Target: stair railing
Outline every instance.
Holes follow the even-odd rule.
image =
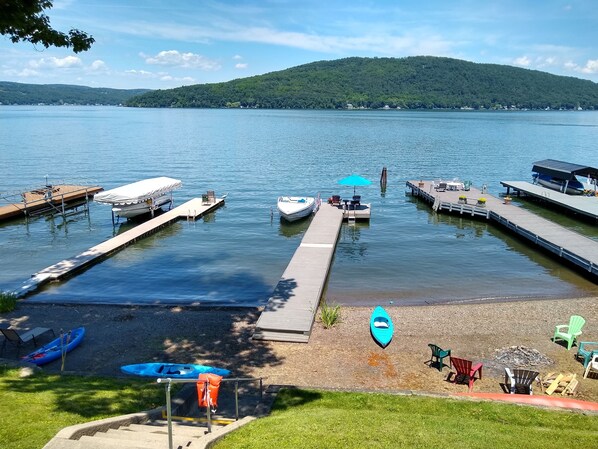
[[[167,420],[168,435],[169,449],[173,449],[172,418],[171,395],[171,385],[175,383],[197,383],[199,379],[183,379],[159,378],[155,381],[158,383],[165,383]],[[239,407],[238,392],[239,382],[259,382],[260,390],[260,402],[263,398],[263,378],[238,378],[222,379],[221,382],[235,382],[235,420],[239,420]],[[207,428],[207,432],[211,434],[211,406],[206,407]],[[207,381],[204,387],[207,391],[208,388]]]

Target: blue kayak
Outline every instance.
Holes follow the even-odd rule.
[[[394,327],[391,318],[382,306],[377,306],[372,313],[370,321],[370,328],[372,336],[379,345],[384,348],[389,344],[393,337]]]
[[[193,364],[161,363],[154,362],[150,363],[144,363],[121,366],[121,371],[126,374],[148,377],[157,377],[179,379],[197,379],[200,374],[212,373],[223,377],[229,375],[230,371],[225,369],[202,365]]]
[[[23,361],[35,364],[39,366],[46,364],[62,357],[62,353],[67,353],[79,345],[83,339],[85,332],[85,327],[80,327],[62,334],[62,335],[43,346],[33,352],[22,358]]]

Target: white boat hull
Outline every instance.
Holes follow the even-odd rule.
[[[171,202],[171,195],[165,195],[155,199],[133,204],[122,205],[118,205],[112,208],[112,212],[117,216],[127,218],[132,218],[152,211],[158,209],[162,206]]]
[[[279,197],[277,207],[281,217],[290,222],[299,220],[308,216],[315,210],[316,202],[314,197],[293,197],[285,196],[283,197]]]

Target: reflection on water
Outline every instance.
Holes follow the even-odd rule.
[[[310,216],[300,220],[292,222],[289,222],[281,217],[278,217],[279,231],[279,235],[289,238],[297,237],[303,235],[308,228],[314,215],[310,215]]]

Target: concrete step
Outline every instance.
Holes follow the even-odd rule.
[[[124,445],[117,440],[104,441],[99,439],[95,440],[93,437],[83,437],[79,440],[72,440],[59,438],[55,438],[48,443],[43,449],[154,449],[147,446],[133,444],[129,441],[126,441]],[[165,445],[160,447],[160,449],[168,448],[168,443]],[[190,448],[183,448],[186,449],[192,449]]]
[[[196,425],[184,424],[173,422],[172,425],[173,435],[176,435],[196,437],[203,436],[207,431],[207,425]],[[128,430],[132,432],[149,432],[159,434],[168,434],[167,422],[161,423],[163,422],[153,423],[143,424],[132,424],[128,426],[119,428],[119,430]],[[217,425],[212,427],[218,427]]]
[[[99,433],[93,436],[83,436],[79,441],[89,444],[90,449],[105,449],[163,449],[168,448],[168,435],[154,435],[153,438],[140,438],[143,434],[128,432],[123,433],[133,433],[138,439],[122,438],[122,435],[111,435]],[[183,449],[192,448],[192,441],[189,439],[173,439],[173,447],[176,449]]]
[[[159,441],[160,442],[168,441],[168,431],[159,433],[149,432],[134,431],[123,429],[111,429],[104,433],[97,433],[92,437],[115,439],[119,439],[125,441],[133,441],[138,443],[145,442],[149,442],[150,443]],[[173,432],[173,441],[181,445],[186,446],[193,440],[196,440],[203,435],[195,435],[193,436],[177,434]]]

